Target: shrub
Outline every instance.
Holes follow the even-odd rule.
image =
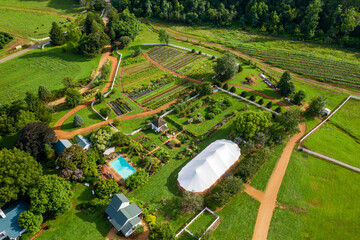
[[[82,96],[79,92],[74,89],[70,89],[66,92],[65,97],[66,95],[65,100],[66,106],[72,108],[80,104],[82,100]]]
[[[229,88],[228,84],[226,82],[223,86],[223,89],[228,90]]]
[[[106,117],[110,116],[111,112],[111,109],[108,107],[103,107],[105,108],[101,108],[99,112],[102,116],[106,118]]]
[[[275,110],[275,112],[279,113],[283,112],[282,111],[281,107],[277,107]]]
[[[218,87],[221,87],[222,85],[223,84],[219,81],[217,79],[213,84]]]
[[[193,49],[192,48],[191,53],[195,53],[196,51],[197,50]]]
[[[230,90],[230,92],[235,93],[236,92],[236,88],[235,87],[231,87]]]
[[[30,211],[25,211],[21,213],[18,218],[19,226],[23,228],[28,232],[32,234],[33,233],[37,232],[40,228],[40,226],[43,220],[43,218],[41,214],[37,215]]]
[[[257,98],[253,95],[251,95],[249,99],[249,100],[254,102],[256,99]]]
[[[239,73],[243,71],[243,68],[240,64],[238,67],[238,73]]]
[[[51,96],[51,91],[50,93],[49,89],[42,85],[40,85],[38,89],[38,95],[39,99],[44,100],[46,100],[50,98]]]
[[[235,175],[240,177],[244,182],[246,182],[252,178],[259,170],[264,163],[269,159],[270,155],[270,151],[266,148],[255,151],[254,153],[246,155],[245,158],[240,161],[239,165],[238,170]]]
[[[202,51],[199,51],[198,54],[201,55],[202,53]]]
[[[305,92],[303,90],[299,90],[295,95],[293,100],[295,104],[299,105],[304,100],[306,96]]]
[[[119,119],[115,118],[113,122],[113,125],[117,127],[119,127],[121,125],[121,121]]]
[[[117,183],[115,180],[111,179],[106,179],[98,182],[95,187],[95,192],[98,197],[102,199],[107,199],[112,198],[113,195],[119,192],[119,188]]]
[[[141,53],[142,55],[142,50],[139,46],[135,51],[131,52],[131,57],[135,57],[140,55]]]
[[[83,119],[80,115],[76,114],[74,117],[73,122],[73,126],[75,127],[79,127],[83,125],[84,124],[84,120]]]
[[[145,217],[145,221],[150,225],[150,227],[155,225],[156,223],[156,218],[155,216],[151,214],[147,214]]]
[[[95,95],[95,98],[98,103],[100,103],[104,102],[105,99],[103,94],[101,92],[97,92]]]
[[[188,125],[189,124],[193,123],[193,118],[189,118],[187,121]]]
[[[217,57],[214,56],[212,56],[211,59],[213,60]]]
[[[197,121],[200,123],[204,122],[205,120],[205,118],[201,116],[202,117],[199,117]]]
[[[204,199],[202,195],[200,194],[194,194],[190,192],[186,191],[183,193],[183,197],[181,202],[181,206],[182,210],[186,213],[192,213],[194,212],[202,209],[204,203]]]
[[[220,108],[216,107],[214,107],[213,109],[212,107],[212,112],[216,115],[218,115],[222,113],[222,110]]]
[[[148,173],[143,169],[140,169],[133,174],[128,177],[125,181],[125,185],[126,187],[131,189],[132,190],[136,189],[142,185],[146,183],[149,177]]]
[[[215,114],[213,113],[207,113],[206,116],[207,119],[210,120],[215,118]]]
[[[263,105],[264,104],[264,100],[261,98],[258,102],[258,104]]]
[[[243,91],[241,94],[242,97],[246,98],[248,94],[246,91]]]
[[[272,103],[273,102],[269,101],[266,106],[266,108],[271,109],[272,107]]]

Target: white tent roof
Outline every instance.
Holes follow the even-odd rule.
[[[195,192],[202,192],[211,187],[233,164],[237,161],[241,154],[240,149],[237,144],[231,141],[227,140],[217,140],[208,146],[199,154],[182,168],[178,175],[178,181],[181,187],[188,191]]]
[[[115,152],[115,147],[113,147],[106,149],[103,153],[103,155],[107,155],[106,156],[114,152]]]

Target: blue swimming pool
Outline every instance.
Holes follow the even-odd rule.
[[[131,175],[137,171],[121,156],[111,162],[110,163],[110,164],[121,176],[124,179],[128,178]]]

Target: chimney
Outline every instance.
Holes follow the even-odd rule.
[[[4,212],[0,209],[0,215],[2,218],[6,218],[6,216]]]

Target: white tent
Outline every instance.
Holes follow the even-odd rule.
[[[107,149],[103,152],[104,157],[105,156],[107,156],[114,152],[115,152],[115,147],[112,147]]]
[[[181,187],[188,191],[195,192],[202,192],[206,190],[212,186],[239,158],[241,154],[240,149],[237,144],[231,141],[227,140],[217,140],[208,146],[199,154],[182,168],[178,175],[178,182]]]

